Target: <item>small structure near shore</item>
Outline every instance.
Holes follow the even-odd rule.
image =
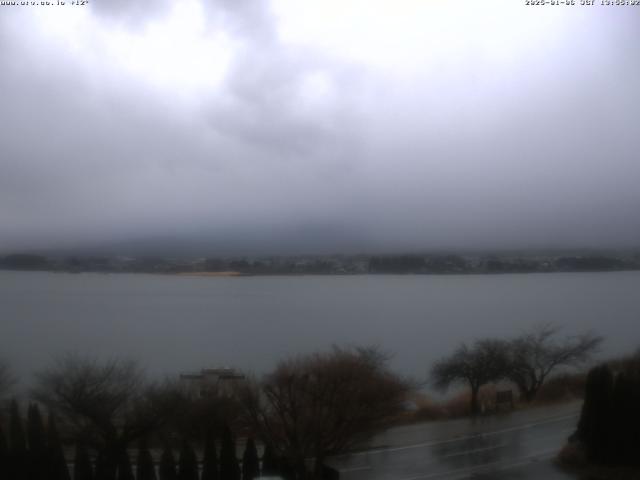
[[[215,395],[222,396],[229,396],[240,382],[244,382],[246,378],[244,374],[230,367],[224,367],[220,368],[206,368],[194,373],[184,373],[180,374],[180,380],[183,387],[188,392],[199,398],[204,398]]]

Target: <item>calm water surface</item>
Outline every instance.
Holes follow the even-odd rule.
[[[325,348],[333,344],[378,344],[395,353],[393,366],[404,373],[424,378],[432,361],[450,352],[460,342],[484,336],[507,336],[516,334],[537,322],[553,321],[563,324],[568,334],[592,328],[606,337],[602,355],[635,350],[640,346],[640,272],[441,276],[319,276],[212,278],[129,274],[70,274],[15,272],[0,272],[0,355],[9,359],[15,372],[23,378],[47,365],[56,354],[71,351],[107,356],[137,357],[151,374],[175,374],[183,370],[225,365],[262,372],[271,368],[282,356]]]

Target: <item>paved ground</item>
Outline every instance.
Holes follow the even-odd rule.
[[[391,429],[373,439],[368,450],[361,453],[336,458],[330,463],[341,471],[341,480],[403,480],[452,479],[497,480],[515,479],[522,480],[568,480],[574,477],[557,469],[552,460],[574,430],[578,419],[580,403],[573,403],[565,405],[547,408],[539,408],[482,418],[476,420],[466,419],[452,421],[434,422]]]

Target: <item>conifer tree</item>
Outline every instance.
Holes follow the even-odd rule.
[[[188,441],[184,441],[180,452],[179,463],[179,472],[178,476],[179,480],[198,480],[198,461],[195,453]]]
[[[93,480],[93,471],[90,458],[86,448],[79,444],[77,444],[76,447],[74,463],[74,474],[73,476],[74,480]]]
[[[47,428],[47,447],[48,453],[49,475],[49,480],[70,480],[70,476],[62,445],[60,440],[54,415],[50,412],[49,414]]]
[[[612,452],[613,456],[610,460],[617,464],[632,465],[634,461],[633,457],[636,449],[634,443],[637,426],[633,424],[634,410],[639,407],[634,403],[634,387],[629,375],[624,372],[618,375],[614,384],[612,396],[612,407],[611,438],[613,446]]]
[[[228,426],[224,426],[221,444],[220,461],[220,480],[240,480],[240,469],[236,455],[235,445],[231,430]]]
[[[128,453],[126,449],[127,448],[123,448],[119,455],[118,468],[117,480],[135,480],[132,467]]]
[[[167,446],[164,450],[161,456],[159,468],[159,480],[177,480],[177,477],[175,461],[172,450]]]
[[[219,472],[218,459],[216,450],[215,439],[212,431],[210,429],[206,435],[205,439],[203,463],[202,480],[219,480]]]
[[[29,468],[29,476],[30,480],[48,480],[47,476],[49,471],[47,447],[45,430],[40,412],[38,406],[34,404],[30,404],[28,408],[27,421],[27,429]]]
[[[105,448],[99,450],[97,458],[95,464],[95,480],[115,480],[117,468],[117,464],[114,464],[113,457],[110,455],[108,455]]]
[[[36,404],[30,404],[28,408],[27,425],[27,436],[29,448],[30,451],[46,451],[46,434],[39,408]]]
[[[286,457],[281,457],[278,459],[279,469],[279,475],[285,480],[296,480],[296,472],[294,468],[290,462]]]
[[[612,446],[611,441],[611,401],[613,385],[612,373],[607,365],[603,365],[590,370],[587,377],[585,388],[585,398],[578,427],[578,436],[585,445],[588,459],[594,462],[605,463],[610,459]]]
[[[98,455],[95,466],[95,473],[94,473],[96,480],[116,480],[120,463],[122,462],[121,453],[122,449],[127,447],[117,442],[108,442],[103,443],[98,451]]]
[[[640,466],[640,408],[637,407],[640,405],[640,371],[636,370],[635,374],[633,378],[632,398],[633,403],[636,407],[633,409],[630,420],[630,425],[632,425],[633,431],[633,435],[631,444],[633,445],[631,453],[632,463],[635,466]]]
[[[9,477],[13,480],[23,480],[27,478],[28,470],[28,464],[26,440],[18,405],[15,399],[11,401],[10,412],[10,426],[9,437],[10,441],[9,456]]]
[[[243,455],[242,468],[242,480],[252,480],[260,475],[259,466],[259,460],[256,447],[253,439],[249,438],[246,443],[245,450]]]
[[[137,480],[157,480],[153,459],[147,445],[146,440],[142,439],[140,443],[137,461],[137,465],[136,476]]]
[[[278,475],[279,471],[277,460],[274,454],[272,447],[266,443],[262,458],[262,466],[261,471],[263,476],[274,476]]]
[[[0,479],[10,478],[9,463],[9,449],[1,425],[0,426]]]

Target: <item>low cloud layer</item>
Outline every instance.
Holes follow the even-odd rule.
[[[640,68],[636,50],[640,11],[633,8],[530,8],[499,0],[484,9],[462,0],[457,11],[447,1],[413,2],[394,7],[388,2],[296,2],[201,1],[109,2],[102,0],[85,7],[0,7],[0,250],[98,245],[147,238],[199,238],[212,243],[241,241],[246,254],[268,247],[304,250],[393,250],[440,248],[638,245],[640,237],[639,138],[637,78]]]

